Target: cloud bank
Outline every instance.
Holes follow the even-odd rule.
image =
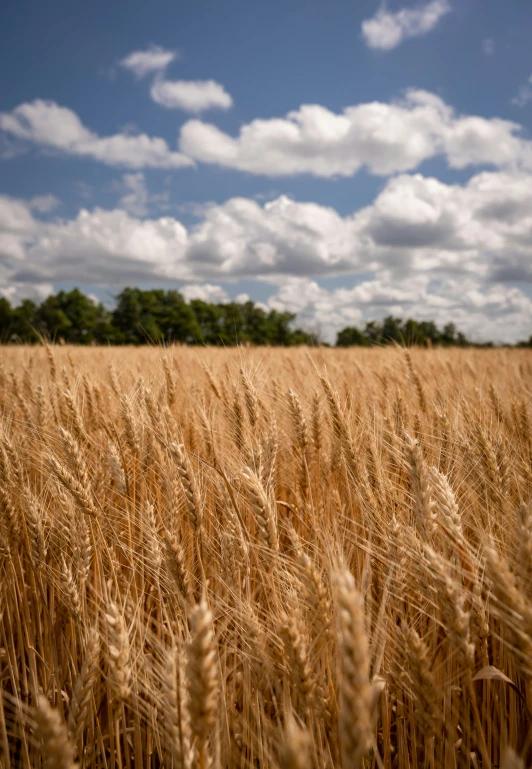
[[[21,104],[10,112],[0,113],[0,131],[17,140],[66,154],[88,157],[108,165],[134,169],[151,168],[180,169],[198,162],[271,177],[311,174],[318,177],[353,176],[364,167],[371,174],[383,176],[411,171],[430,158],[442,156],[451,168],[460,169],[475,165],[517,170],[532,170],[532,141],[523,137],[521,125],[507,120],[458,114],[438,96],[427,91],[409,90],[403,98],[390,102],[372,102],[355,105],[336,113],[320,105],[303,105],[281,118],[257,119],[243,125],[235,138],[210,123],[197,119],[185,121],[179,136],[179,151],[172,150],[164,138],[122,132],[102,138],[83,125],[76,113],[53,102],[38,100]],[[195,112],[215,106],[222,108],[230,106],[231,98],[214,80],[206,89],[201,82],[194,84],[155,80],[154,86],[169,87],[168,93],[159,96],[170,104]]]
[[[197,161],[267,176],[288,176],[305,173],[324,178],[336,176],[351,177],[364,167],[372,174],[384,176],[417,168],[423,161],[438,156],[444,156],[449,166],[458,169],[473,165],[489,165],[512,168],[532,168],[532,143],[520,136],[521,127],[515,123],[501,119],[459,115],[439,97],[426,91],[409,90],[404,98],[390,103],[374,102],[347,107],[340,115],[320,105],[305,105],[281,118],[257,119],[243,126],[236,138],[223,132],[214,125],[197,120],[189,120],[181,129],[179,144],[181,152]]]
[[[275,289],[268,305],[297,312],[306,323],[323,326],[329,335],[341,326],[390,313],[434,318],[440,322],[456,321],[467,333],[509,341],[531,335],[532,301],[525,291],[513,284],[532,287],[532,173],[500,171],[478,173],[466,185],[446,184],[437,179],[405,174],[392,178],[370,205],[344,218],[332,208],[281,196],[262,205],[253,200],[235,197],[223,204],[206,206],[197,225],[188,229],[175,217],[144,218],[124,210],[82,209],[74,219],[46,222],[36,219],[29,202],[0,197],[0,291],[21,296],[66,281],[104,287],[141,283],[155,285],[189,285],[186,294],[222,298],[232,282],[245,278],[268,282]],[[338,275],[353,288],[326,290],[318,281]],[[134,196],[142,186],[143,180],[134,175],[125,181]]]

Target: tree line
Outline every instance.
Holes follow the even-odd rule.
[[[427,346],[450,346],[467,347],[473,344],[463,333],[457,330],[455,324],[449,322],[441,331],[433,321],[416,321],[412,319],[403,320],[389,315],[381,321],[367,321],[363,330],[353,327],[346,327],[338,333],[336,345],[340,347],[385,345],[395,343],[410,346],[414,345]],[[492,346],[491,342],[481,346]]]
[[[187,302],[179,292],[174,290],[143,290],[136,288],[125,288],[115,299],[115,309],[109,310],[76,288],[49,296],[39,304],[27,298],[14,308],[6,298],[0,298],[0,341],[4,343],[15,342],[31,343],[48,340],[73,344],[111,344],[116,345],[165,344],[178,343],[229,346],[244,343],[256,345],[280,345],[317,344],[316,336],[293,326],[295,315],[288,312],[266,311],[252,302],[215,304],[196,299]]]
[[[294,326],[295,314],[274,310],[266,311],[251,301],[215,304],[196,299],[188,301],[176,290],[144,290],[128,287],[115,297],[115,309],[109,310],[76,288],[49,296],[39,304],[27,298],[14,308],[6,298],[0,298],[0,343],[36,343],[47,340],[72,344],[168,344],[177,343],[228,346],[242,344],[284,346],[322,344],[319,335]],[[347,327],[337,333],[336,347],[369,346],[392,344],[431,346],[473,346],[472,342],[451,323],[440,330],[433,321],[417,321],[389,316],[380,321],[368,321],[363,328]],[[532,347],[532,337],[518,346]]]

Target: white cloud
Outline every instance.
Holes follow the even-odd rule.
[[[457,115],[441,98],[428,92],[409,90],[404,99],[389,103],[374,102],[348,107],[339,115],[319,105],[303,105],[283,118],[257,119],[241,127],[239,136],[235,138],[223,132],[215,126],[198,120],[189,120],[181,129],[179,146],[182,152],[199,161],[268,176],[284,176],[306,173],[321,177],[352,176],[364,167],[373,174],[386,175],[414,169],[427,159],[440,155],[445,156],[452,167],[461,168],[472,164],[532,168],[532,143],[519,136],[520,126],[509,121]]]
[[[532,247],[532,174],[485,173],[473,177],[466,185],[447,185],[435,179],[428,179],[420,175],[398,177],[390,181],[372,205],[354,215],[355,228],[363,242],[370,243],[381,269],[391,269],[397,274],[420,273],[448,276],[462,273],[481,277],[487,280],[532,280],[529,252]]]
[[[180,222],[171,217],[139,220],[119,209],[106,211],[97,208],[90,212],[82,209],[76,218],[65,222],[59,221],[46,227],[34,241],[28,252],[26,268],[17,270],[16,279],[56,281],[68,272],[69,279],[99,285],[134,283],[151,279],[161,281],[181,279],[190,280],[194,275],[184,262],[187,239],[187,231]]]
[[[231,96],[227,93],[222,85],[213,80],[199,81],[170,81],[158,76],[154,81],[150,90],[151,98],[158,104],[170,109],[181,109],[193,113],[197,113],[214,108],[227,109],[231,107],[233,103]]]
[[[528,79],[527,83],[521,86],[520,87],[516,96],[512,100],[513,104],[519,107],[525,107],[532,99],[532,74]]]
[[[241,197],[205,207],[197,224],[189,229],[173,217],[142,218],[122,210],[81,210],[74,219],[43,222],[33,216],[29,203],[0,196],[0,290],[10,285],[32,289],[66,280],[83,284],[119,287],[127,284],[186,285],[185,296],[225,302],[228,293],[220,283],[256,278],[279,287],[266,306],[298,312],[301,322],[322,326],[330,336],[337,328],[390,314],[434,319],[440,324],[453,320],[466,332],[504,340],[530,335],[532,320],[531,298],[512,284],[532,285],[532,173],[498,172],[479,173],[463,185],[446,183],[417,174],[393,177],[371,204],[347,217],[316,203],[298,203],[284,196],[263,204]],[[317,281],[323,277],[343,276],[354,288],[325,291]],[[143,187],[144,180],[133,173],[127,181],[133,194]]]
[[[276,200],[260,205],[255,201],[244,198],[234,198],[219,206],[211,206],[205,211],[203,220],[191,230],[187,250],[187,260],[198,274],[206,277],[259,276],[282,274],[320,274],[344,272],[357,268],[359,264],[356,235],[351,218],[343,218],[333,209],[311,203],[297,203],[282,195]]]
[[[23,103],[9,113],[0,113],[0,129],[8,134],[46,148],[52,149],[73,155],[89,157],[112,166],[123,166],[131,168],[151,167],[156,168],[179,168],[193,164],[191,160],[180,153],[170,150],[165,140],[144,134],[134,135],[119,133],[105,137],[100,137],[84,126],[78,116],[71,110],[50,101],[36,100],[30,103]]]
[[[383,4],[374,16],[362,22],[362,34],[367,45],[371,48],[386,51],[393,49],[408,39],[422,36],[434,29],[439,22],[451,9],[450,3],[446,0],[430,0],[430,2],[410,8],[405,8],[393,13],[388,11]]]
[[[493,38],[487,37],[482,42],[482,49],[486,56],[491,56],[494,54],[496,46]]]
[[[221,286],[208,283],[201,284],[191,284],[185,286],[180,290],[186,301],[197,299],[207,302],[221,303],[229,301],[229,297],[226,290]]]
[[[119,62],[121,66],[133,72],[137,78],[141,78],[148,74],[165,70],[168,65],[178,57],[175,51],[168,50],[156,45],[151,45],[145,50],[134,51],[125,57]]]

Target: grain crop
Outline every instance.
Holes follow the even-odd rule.
[[[440,769],[531,766],[532,757],[532,353],[513,349],[337,349],[81,348],[45,345],[0,348],[0,768],[77,767],[81,769],[284,769]]]

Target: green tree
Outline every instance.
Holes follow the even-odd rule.
[[[0,297],[0,343],[5,343],[9,341],[11,334],[13,311],[7,298]]]
[[[153,307],[152,301],[156,302],[153,312],[155,321],[161,333],[161,339],[167,343],[174,342],[183,342],[189,344],[198,344],[203,342],[201,330],[192,307],[186,303],[182,295],[177,291],[173,290],[166,292],[158,290],[151,292],[144,292],[153,294],[150,300],[150,307]]]
[[[359,346],[369,346],[369,341],[365,334],[359,329],[355,327],[347,327],[338,332],[336,342],[336,346],[340,347]]]
[[[219,305],[221,314],[220,331],[220,344],[227,346],[233,346],[243,342],[249,341],[245,332],[245,319],[242,310],[242,305],[235,302],[230,302]]]
[[[68,292],[60,291],[56,296],[51,296],[42,302],[37,312],[38,323],[41,331],[55,341],[63,338],[65,342],[75,344],[89,344],[93,342],[99,342],[114,341],[115,334],[111,322],[111,316],[101,304],[95,302],[84,294],[79,289],[75,288]]]
[[[203,344],[210,345],[220,345],[224,339],[225,335],[224,322],[224,313],[221,305],[211,304],[199,299],[195,299],[190,302],[190,307],[194,314],[196,322],[199,328],[199,337]]]
[[[382,343],[389,344],[394,342],[399,344],[404,342],[404,331],[402,319],[391,316],[387,316],[382,320],[380,331],[380,338]]]
[[[366,322],[364,330],[364,335],[367,339],[370,345],[378,344],[382,344],[382,325],[376,321],[370,321]]]
[[[201,332],[192,309],[184,300],[181,294],[176,291],[153,290],[143,291],[139,289],[125,288],[117,298],[117,305],[112,314],[113,323],[122,342],[129,344],[172,342],[198,343],[202,341]]]
[[[363,331],[353,327],[347,327],[338,332],[336,346],[397,344],[408,346],[417,345],[423,346],[444,345],[467,346],[471,344],[465,335],[457,331],[454,324],[448,323],[441,332],[433,321],[417,321],[413,319],[404,320],[391,316],[387,316],[381,321],[367,321]]]
[[[441,339],[442,343],[446,346],[451,346],[456,344],[457,330],[455,323],[449,323],[444,326],[441,335]]]
[[[148,341],[159,342],[161,337],[161,332],[157,325],[153,316],[156,301],[155,297],[151,297],[152,292],[144,292],[139,289],[126,287],[117,297],[117,303],[112,315],[112,320],[117,332],[117,337],[120,342],[127,344],[142,344]]]
[[[16,307],[12,310],[11,329],[10,338],[15,341],[30,342],[34,342],[39,341],[40,337],[38,326],[38,307],[36,303],[29,299],[25,299]]]
[[[314,337],[309,333],[297,328],[292,328],[291,325],[295,319],[295,314],[287,312],[280,312],[276,310],[271,310],[268,314],[266,319],[267,329],[267,342],[272,345],[288,346],[300,344],[307,344],[312,345],[314,342]]]

